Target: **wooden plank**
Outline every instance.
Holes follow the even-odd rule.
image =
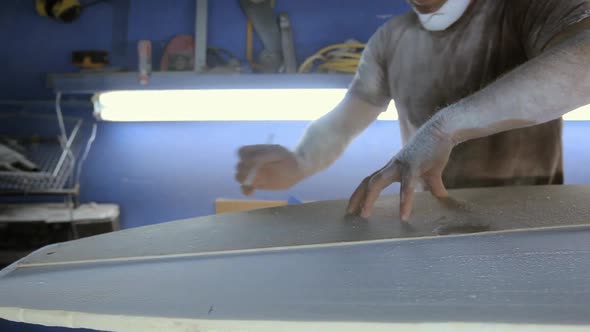
[[[221,199],[217,199],[215,203],[216,209],[216,214],[249,211],[266,208],[284,206],[288,205],[288,201],[264,200],[243,200]]]
[[[590,186],[549,186],[451,190],[452,200],[438,201],[427,194],[416,195],[414,218],[409,226],[401,224],[397,218],[398,197],[383,197],[376,206],[374,215],[369,221],[344,216],[345,201],[320,202],[219,215],[173,222],[117,232],[43,248],[0,272],[0,318],[54,326],[80,327],[114,331],[275,331],[315,330],[319,331],[386,330],[460,331],[485,329],[509,331],[586,331],[590,322],[590,225]],[[439,233],[481,232],[467,235],[443,236]]]
[[[172,222],[116,232],[47,247],[19,261],[21,266],[45,264],[62,264],[101,260],[123,261],[141,258],[152,259],[167,255],[176,256],[232,251],[266,249],[334,243],[343,243],[398,238],[430,237],[439,235],[485,231],[497,231],[570,225],[583,225],[590,222],[590,186],[540,186],[526,187],[451,190],[452,200],[438,201],[426,192],[416,195],[413,217],[410,224],[402,224],[398,219],[398,196],[383,197],[377,202],[373,215],[369,221],[345,216],[344,212],[347,202],[343,200],[319,202],[242,212],[223,214]]]
[[[586,228],[512,232],[406,240],[369,241],[349,244],[288,248],[267,252],[241,252],[206,257],[166,258],[150,261],[129,261],[124,264],[97,263],[66,267],[9,268],[0,273],[0,318],[54,326],[79,327],[122,332],[143,331],[365,331],[587,331],[590,323],[590,231]],[[154,238],[143,247],[157,247],[164,238]],[[265,228],[253,228],[248,233],[262,232]]]

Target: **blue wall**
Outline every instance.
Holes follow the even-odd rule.
[[[264,142],[270,133],[274,133],[276,142],[290,147],[295,145],[305,127],[306,123],[235,123],[140,124],[105,123],[100,126],[96,145],[86,167],[86,175],[82,184],[84,200],[97,199],[101,201],[110,200],[123,203],[123,225],[131,227],[157,222],[214,213],[214,198],[240,198],[239,187],[232,181],[236,159],[235,151],[243,144],[254,144]],[[308,200],[346,198],[363,178],[383,165],[401,146],[397,122],[376,122],[354,142],[339,161],[323,173],[307,180],[285,192],[260,192],[255,197],[266,199],[286,199],[291,195]],[[589,125],[585,122],[566,122],[564,135],[565,149],[566,181],[570,183],[590,183],[590,176],[586,169],[590,159],[585,145],[576,142],[584,141]],[[394,184],[387,192],[397,191],[398,186]]]
[[[82,180],[82,197],[83,201],[116,202],[122,205],[122,225],[129,227],[213,213],[215,197],[233,198],[242,196],[233,180],[233,167],[236,160],[235,151],[243,144],[263,142],[271,131],[277,143],[293,146],[307,124],[300,122],[256,123],[166,123],[162,124],[100,123],[97,140],[87,162]],[[45,87],[45,75],[49,72],[66,72],[76,70],[69,62],[71,50],[94,48],[110,50],[112,46],[113,7],[109,4],[100,4],[84,12],[80,20],[70,25],[60,24],[35,15],[30,1],[13,1],[0,12],[0,39],[6,43],[0,55],[0,100],[52,99],[53,93]],[[321,1],[307,0],[291,1],[277,0],[277,11],[286,11],[291,15],[298,58],[302,60],[324,46],[353,38],[364,41],[387,19],[408,9],[406,1],[374,0],[368,8],[358,1],[326,0]],[[353,145],[342,161],[324,175],[307,181],[287,192],[277,193],[259,193],[254,197],[286,199],[290,194],[306,200],[345,197],[365,175],[385,162],[399,146],[399,135],[396,123],[377,123]],[[193,33],[195,5],[193,0],[160,1],[130,0],[127,37],[129,43],[126,57],[113,57],[114,65],[132,69],[136,67],[136,42],[141,39],[153,40],[155,55],[160,54],[167,41],[177,34]],[[245,18],[236,0],[210,0],[209,45],[228,49],[242,58],[245,53]],[[89,116],[92,110],[83,108],[66,108],[67,114]],[[385,135],[392,142],[384,155],[379,144]],[[38,110],[51,112],[50,106]],[[157,55],[153,63],[159,63]]]
[[[123,227],[132,227],[213,213],[215,198],[241,198],[238,187],[233,180],[233,168],[236,161],[235,152],[240,145],[264,142],[269,133],[275,133],[275,142],[289,146],[296,143],[306,124],[301,122],[249,123],[99,123],[97,140],[87,162],[82,180],[82,201],[115,202],[121,204]],[[31,1],[7,1],[0,13],[0,38],[4,44],[0,56],[0,100],[49,99],[53,94],[43,86],[46,72],[61,72],[74,70],[69,63],[69,52],[76,49],[99,48],[110,50],[112,41],[111,21],[113,16],[109,5],[99,5],[86,12],[80,21],[70,25],[61,25],[34,15]],[[366,41],[373,31],[387,19],[383,17],[407,10],[406,1],[376,0],[366,2],[347,0],[277,0],[279,9],[290,13],[294,25],[298,56],[301,60],[323,46],[352,38]],[[291,195],[307,200],[346,198],[362,178],[383,164],[400,148],[398,123],[381,122],[374,124],[358,138],[336,164],[320,176],[313,177],[286,192],[270,193],[257,193],[255,197],[267,199],[286,199]],[[171,37],[180,33],[192,33],[194,22],[194,3],[190,0],[161,1],[157,0],[132,0],[127,37],[130,41],[128,57],[118,58],[116,65],[133,67],[135,42],[140,39],[153,40],[156,55]],[[245,20],[237,5],[237,0],[213,0],[211,4],[210,45],[226,48],[243,57],[245,46]],[[590,161],[582,143],[590,123],[567,123],[565,129],[566,180],[571,183],[589,183],[590,177],[585,170]],[[63,331],[20,324],[0,322],[0,331]],[[67,109],[68,113],[89,115],[91,110],[86,108]],[[392,186],[387,192],[394,192],[398,186]]]
[[[0,55],[0,66],[3,74],[0,78],[0,99],[22,99],[51,97],[50,91],[44,88],[44,74],[48,72],[64,72],[75,69],[69,63],[70,51],[84,49],[102,49],[111,50],[113,13],[111,4],[103,4],[95,6],[84,13],[80,20],[70,25],[60,24],[36,15],[33,10],[32,0],[6,2],[0,12],[0,40],[4,41]],[[408,9],[406,2],[402,0],[371,0],[368,8],[364,2],[349,0],[299,0],[295,1],[277,0],[277,11],[285,11],[289,13],[293,24],[297,55],[302,60],[324,46],[353,38],[366,41],[379,25],[387,20],[388,15],[398,14]],[[168,40],[178,34],[194,34],[195,0],[175,0],[171,1],[149,0],[131,0],[128,21],[128,58],[116,57],[114,65],[135,68],[136,46],[138,40],[147,39],[152,40],[155,55],[154,64],[160,63],[158,56]],[[225,48],[243,59],[245,53],[246,20],[238,5],[238,0],[210,0],[208,45]],[[111,0],[116,3],[122,0]]]

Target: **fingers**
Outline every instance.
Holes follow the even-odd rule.
[[[242,183],[244,182],[249,175],[251,170],[254,168],[254,164],[246,162],[241,161],[237,164],[236,169],[236,171],[235,178],[237,182]]]
[[[448,193],[443,183],[441,174],[437,173],[424,178],[426,182],[429,189],[434,196],[438,198],[443,198],[448,197]]]
[[[400,185],[400,219],[404,222],[410,221],[409,220],[411,213],[413,202],[416,179],[416,177],[409,171],[402,174]]]
[[[354,192],[349,200],[347,207],[347,214],[359,214],[363,218],[369,218],[372,212],[374,205],[378,199],[382,191],[392,183],[398,181],[400,182],[400,202],[399,211],[401,221],[405,222],[409,221],[411,215],[415,190],[419,175],[414,168],[398,162],[394,162],[364,179]],[[436,197],[443,198],[449,195],[442,181],[441,173],[437,172],[423,177],[430,190]]]
[[[367,185],[366,193],[362,207],[361,214],[360,214],[362,218],[369,218],[372,212],[373,207],[383,189],[387,187],[392,183],[399,180],[400,173],[399,168],[397,164],[392,164],[385,168],[376,174],[372,176]]]
[[[241,188],[241,192],[246,196],[251,196],[254,192],[255,190],[253,186],[246,185],[242,185]]]
[[[359,214],[362,207],[364,203],[369,182],[371,178],[380,172],[388,166],[387,164],[386,166],[375,172],[363,179],[363,180],[355,190],[351,196],[348,203],[346,211],[350,215],[354,215]]]
[[[260,145],[250,145],[248,146],[243,146],[238,150],[238,154],[240,158],[241,159],[245,159],[256,153],[257,150],[259,149]]]
[[[259,169],[253,165],[249,165],[241,163],[238,164],[238,168],[237,172],[235,176],[236,180],[241,184],[241,190],[244,195],[248,196],[252,195],[259,184],[256,182]]]
[[[241,161],[249,163],[262,164],[281,160],[284,156],[284,151],[282,147],[278,145],[251,145],[242,147],[237,151]]]
[[[256,164],[250,160],[245,160],[242,158],[248,158],[248,155],[252,155],[251,147],[244,147],[239,150],[239,154],[241,159],[239,163],[236,166],[235,180],[241,184],[240,188],[243,195],[247,196],[251,196],[254,192],[255,188],[252,182],[256,176]]]
[[[240,160],[236,167],[235,180],[242,185],[242,192],[246,195],[252,194],[256,186],[255,183],[259,169],[264,164],[280,161],[284,156],[284,148],[278,145],[252,145],[241,147],[238,151],[238,153]]]
[[[351,196],[348,203],[346,210],[347,214],[351,215],[355,215],[360,213],[361,208],[366,196],[367,186],[372,176],[372,175],[365,178],[356,189]]]

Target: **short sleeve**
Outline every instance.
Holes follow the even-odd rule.
[[[508,4],[509,15],[526,51],[527,56],[534,57],[541,53],[548,43],[557,35],[563,31],[568,27],[590,17],[590,0],[507,0]]]
[[[349,88],[349,93],[367,102],[377,106],[386,106],[391,100],[388,82],[386,54],[389,37],[387,24],[380,28],[369,40],[364,50],[358,65],[357,71]]]

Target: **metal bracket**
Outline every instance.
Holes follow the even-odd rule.
[[[208,21],[208,0],[196,0],[195,40],[195,51],[194,72],[205,72],[207,65],[207,43]]]
[[[287,13],[281,13],[279,17],[279,21],[281,33],[282,53],[284,60],[284,69],[286,73],[297,73],[297,63],[296,59],[294,42],[290,19]]]

